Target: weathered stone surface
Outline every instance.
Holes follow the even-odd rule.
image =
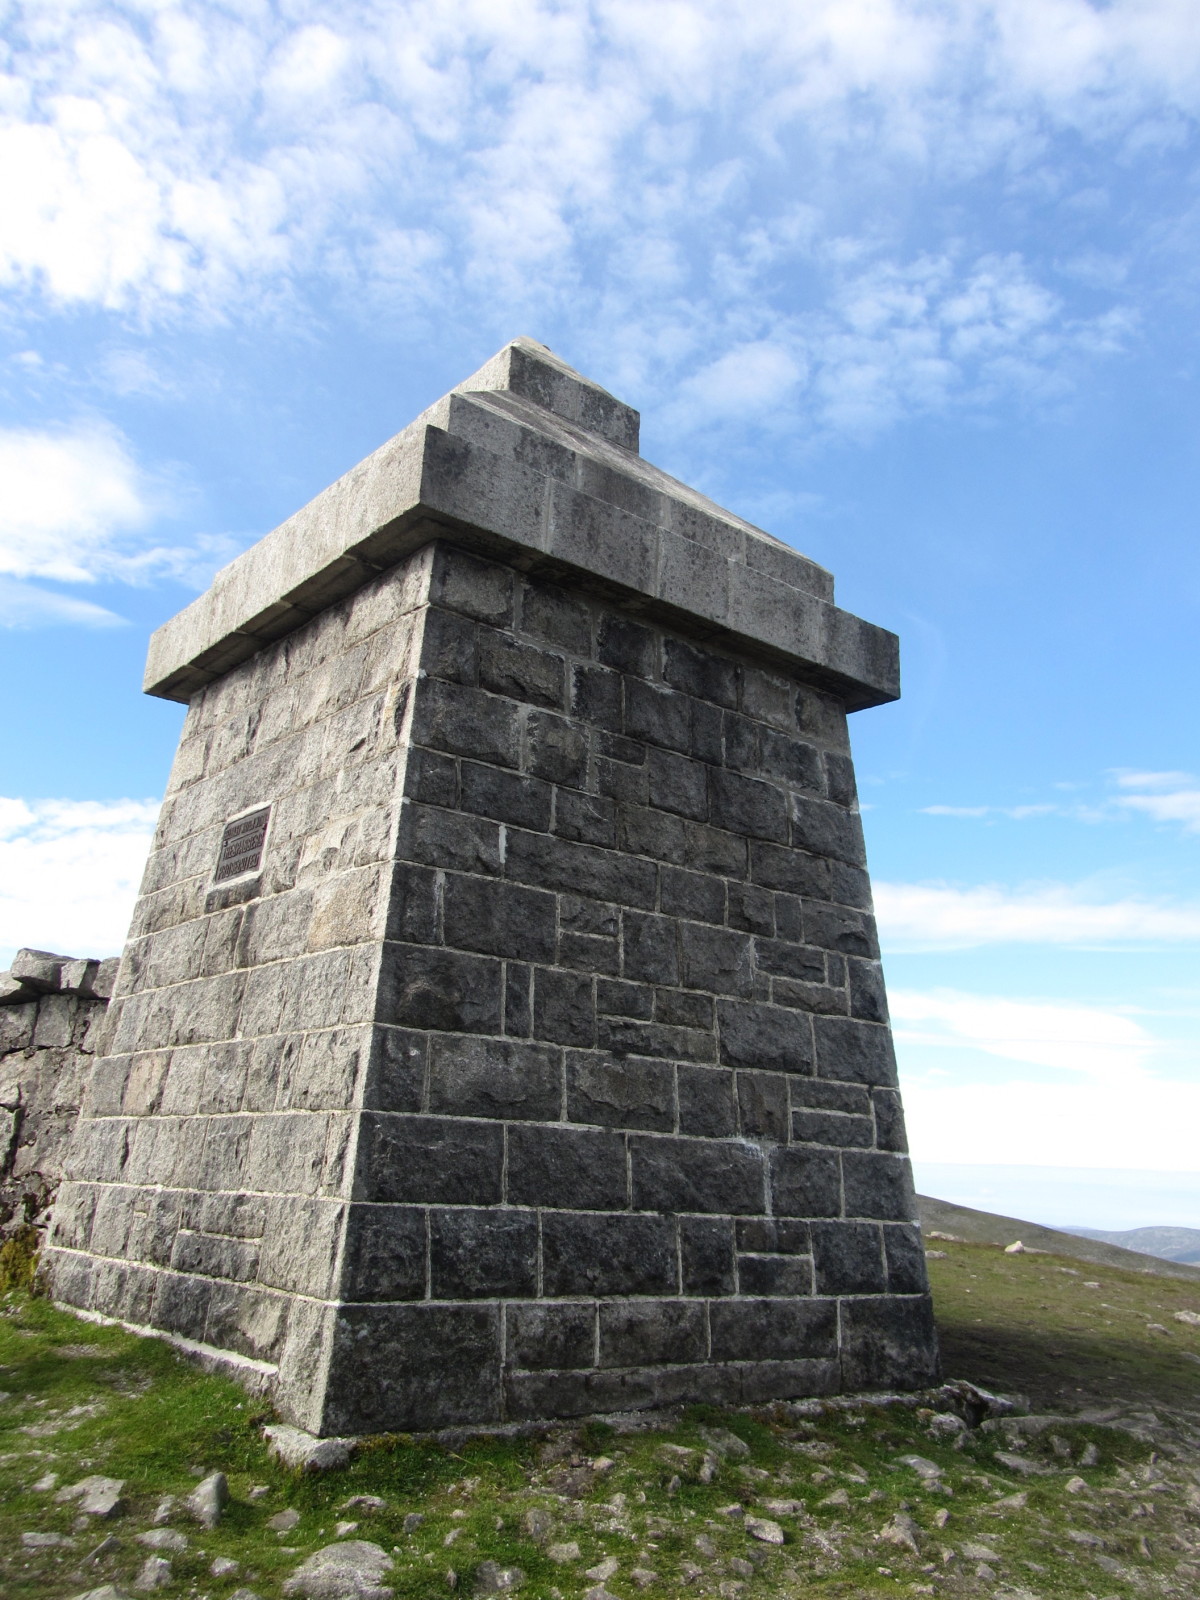
[[[220,1471],[207,1475],[187,1498],[185,1503],[188,1510],[204,1527],[211,1529],[217,1526],[229,1497],[228,1484],[224,1473]]]
[[[48,1257],[59,1299],[199,1342],[274,1395],[296,1465],[348,1447],[346,1436],[705,1400],[744,1404],[930,1370],[933,1342],[848,746],[846,712],[894,694],[893,641],[833,609],[828,574],[639,461],[631,412],[534,345],[521,342],[233,566],[152,644],[149,684],[190,707],[60,1197]],[[107,980],[102,969],[47,956],[35,1028],[48,1041]],[[261,852],[228,878],[217,872],[227,828],[267,814]],[[14,1038],[35,1026],[28,1001],[0,1007]]]
[[[381,1546],[362,1540],[347,1540],[324,1547],[309,1557],[283,1585],[284,1595],[301,1595],[310,1600],[390,1600],[394,1590],[381,1581],[394,1564]]]
[[[117,1515],[122,1508],[122,1493],[125,1482],[100,1475],[92,1475],[74,1484],[60,1489],[55,1496],[56,1503],[76,1502],[80,1514],[102,1518],[109,1518]]]

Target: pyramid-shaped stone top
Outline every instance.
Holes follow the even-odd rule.
[[[147,693],[185,702],[200,688],[438,537],[502,558],[530,572],[570,577],[630,607],[711,640],[735,642],[835,690],[852,710],[899,696],[897,638],[835,607],[831,574],[796,551],[643,460],[638,453],[639,414],[532,339],[519,337],[370,456],[218,573],[209,590],[152,635],[144,684]]]

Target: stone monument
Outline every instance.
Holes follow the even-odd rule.
[[[728,1404],[931,1380],[936,1350],[850,759],[845,714],[898,696],[896,638],[834,607],[828,572],[640,459],[637,414],[532,341],[520,339],[218,575],[210,589],[152,637],[145,689],[189,707],[46,1255],[57,1300],[189,1341],[270,1390],[285,1418],[319,1435],[577,1415],[691,1399]]]

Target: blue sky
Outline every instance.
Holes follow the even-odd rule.
[[[1109,1226],[1156,1220],[1115,1199],[1100,1217],[1095,1170],[1164,1173],[1164,1221],[1200,1221],[1193,1132],[1200,1123],[1200,756],[1196,735],[1200,389],[1200,10],[1189,0],[787,0],[740,6],[725,0],[439,0],[439,4],[10,3],[0,71],[0,961],[19,943],[98,953],[118,948],[182,713],[138,694],[147,632],[203,588],[214,569],[286,516],[518,333],[530,333],[643,411],[643,453],[834,569],[841,603],[902,635],[905,699],[854,718],[853,730],[918,1173],[977,1168],[996,1207]],[[1058,1213],[1018,1171],[1079,1173]]]

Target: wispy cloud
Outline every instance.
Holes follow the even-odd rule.
[[[882,938],[889,951],[959,949],[995,944],[1045,944],[1084,947],[1138,945],[1200,945],[1200,905],[1182,905],[1133,898],[1105,901],[1090,899],[1072,886],[1051,884],[1015,890],[995,885],[961,887],[943,883],[911,884],[877,882],[874,890]]]
[[[104,580],[137,585],[169,578],[201,588],[215,569],[235,554],[239,544],[230,537],[200,535],[184,543],[166,544],[155,538],[155,524],[170,504],[165,489],[136,463],[128,443],[118,431],[100,423],[88,422],[63,429],[0,428],[0,626],[25,628],[57,623],[97,627],[119,625],[121,618],[102,606],[28,582],[32,579],[71,584],[91,584]]]
[[[613,381],[634,379],[643,394],[680,396],[680,415],[714,423],[737,397],[755,419],[775,406],[820,428],[860,431],[918,411],[1015,394],[1054,398],[1080,364],[1119,349],[1134,327],[1129,264],[1090,275],[1086,312],[1067,303],[1085,265],[1112,255],[1085,236],[1036,255],[963,224],[956,189],[969,176],[1020,186],[1031,170],[1059,197],[1089,188],[1092,155],[1154,160],[1166,125],[1194,120],[1200,105],[1195,13],[1175,0],[1053,1],[792,0],[748,10],[697,0],[646,9],[620,0],[446,0],[442,5],[299,2],[285,9],[76,0],[60,9],[19,2],[11,10],[0,122],[0,280],[39,305],[102,307],[139,318],[264,316],[337,294],[368,317],[471,313],[473,326],[568,325]],[[926,248],[911,243],[913,196],[927,191],[947,198],[940,236]]]
[[[1186,832],[1200,832],[1200,781],[1186,772],[1118,769],[1108,776],[1118,792],[1102,793],[1091,799],[1004,805],[958,805],[938,803],[919,808],[921,815],[977,820],[1001,818],[1020,821],[1053,816],[1092,824],[1128,819],[1131,813],[1140,814],[1160,823],[1180,823]],[[1074,790],[1079,785],[1061,784],[1055,787]]]
[[[1153,1036],[1132,1016],[1123,1011],[1063,1001],[1035,1001],[942,990],[922,992],[903,989],[889,994],[898,1042],[938,1047],[966,1047],[1008,1060],[1125,1083],[1140,1074],[1158,1046]]]
[[[910,1142],[915,1155],[927,1161],[1185,1169],[1195,1166],[1191,1147],[1195,1117],[1200,1115],[1200,1084],[1193,1070],[1172,1072],[1173,1049],[1153,1032],[1147,1017],[1114,1007],[938,990],[923,992],[902,989],[891,994]],[[981,1059],[974,1071],[968,1067],[972,1053]]]
[[[51,626],[63,626],[105,629],[126,626],[125,620],[109,609],[75,597],[28,583],[0,576],[0,629],[30,629]]]
[[[104,955],[119,953],[124,940],[160,805],[155,800],[77,801],[0,798],[0,964],[6,964],[18,946],[47,948],[71,955]]]

